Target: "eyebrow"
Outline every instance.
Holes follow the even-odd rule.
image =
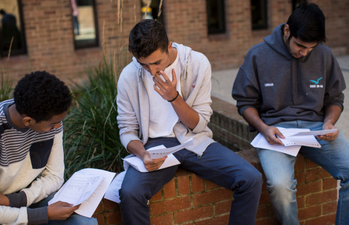
[[[295,41],[294,42],[299,46],[305,48],[314,48],[319,44],[314,45],[316,46],[311,47],[307,47]]]
[[[164,59],[161,59],[155,62],[146,64],[142,63],[137,60],[137,62],[141,65],[151,65],[159,63]]]

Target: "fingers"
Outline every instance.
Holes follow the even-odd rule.
[[[156,159],[152,159],[145,162],[144,161],[145,168],[149,171],[154,171],[160,168],[160,167],[164,162],[166,160],[167,156],[164,157]]]

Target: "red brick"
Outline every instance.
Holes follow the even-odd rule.
[[[163,199],[162,194],[163,190],[158,191],[155,195],[154,194],[150,200],[150,202],[154,201],[158,201]]]
[[[93,215],[93,217],[97,219],[98,223],[98,225],[106,225],[105,220],[104,214],[99,214],[97,215]]]
[[[183,197],[179,197],[174,199],[158,202],[154,202],[150,204],[150,211],[151,215],[158,215],[167,212],[173,212],[177,211],[181,209],[185,209],[190,207],[191,205],[190,198],[189,196],[185,196]]]
[[[306,182],[309,182],[314,181],[319,179],[332,177],[328,172],[321,168],[315,168],[317,169],[309,170],[306,172]]]
[[[176,196],[176,190],[175,183],[175,179],[171,179],[170,181],[163,186],[163,194],[165,199],[170,198],[172,198]]]
[[[306,169],[316,168],[320,168],[320,166],[314,162],[308,159],[306,161]]]
[[[222,187],[210,181],[206,180],[205,179],[206,186],[206,190],[209,190],[214,189],[220,187]]]
[[[333,179],[334,178],[331,178],[327,179],[323,179],[323,190],[325,190],[337,188],[338,184],[337,185],[337,180]]]
[[[269,193],[267,192],[262,192],[261,195],[260,199],[259,204],[262,204],[260,205],[270,203]]]
[[[273,214],[272,205],[270,204],[265,204],[267,205],[260,206],[258,207],[257,214],[256,218],[262,218],[269,217]]]
[[[203,179],[194,174],[191,174],[191,178],[192,190],[194,193],[204,191],[204,184]]]
[[[177,223],[181,223],[194,220],[200,219],[213,216],[213,206],[211,205],[202,207],[194,208],[193,208],[174,213],[174,222]]]
[[[104,209],[106,211],[115,210],[119,210],[119,204],[115,202],[111,201],[107,199],[103,199]]]
[[[311,206],[316,204],[320,204],[325,202],[329,202],[333,201],[337,199],[337,191],[335,190],[329,190],[331,191],[321,192],[323,193],[312,194],[306,197],[306,204],[307,206]]]
[[[187,176],[181,176],[177,177],[178,190],[178,194],[181,195],[185,195],[190,193],[190,182],[188,174]]]
[[[217,217],[216,217],[203,220],[197,221],[196,220],[195,225],[224,225],[228,224],[229,220],[229,215],[225,215]]]
[[[305,206],[305,200],[306,202],[305,196],[302,196],[298,197],[297,195],[297,203],[298,209],[306,207]]]
[[[307,221],[306,225],[333,225],[335,224],[335,220],[336,214],[329,214],[331,215],[327,215],[315,218],[309,219]]]
[[[219,215],[221,214],[228,213],[230,212],[232,200],[228,200],[230,201],[218,202],[220,203],[215,203],[215,215]]]
[[[302,171],[305,169],[305,159],[302,155],[298,155],[295,165],[295,172]]]
[[[105,214],[106,220],[106,224],[115,224],[122,223],[122,219],[121,212],[119,211],[115,211],[111,212],[106,212]]]
[[[270,217],[272,218],[268,217],[270,218],[265,218],[256,220],[256,221],[255,225],[281,225],[281,223],[275,218],[277,217]]]
[[[224,200],[232,198],[232,192],[226,189],[221,189],[223,190],[218,190],[207,192],[196,194],[193,195],[194,205],[195,206],[202,205],[215,202]]]
[[[296,172],[295,175],[296,180],[297,178],[297,183],[300,184],[305,182],[305,174],[307,174],[303,171],[299,171],[301,172]]]
[[[323,213],[324,215],[329,214],[336,213],[337,207],[337,201],[334,202],[326,203],[323,204]]]
[[[300,220],[302,220],[307,218],[316,217],[321,215],[321,205],[317,205],[315,206],[302,209],[299,209],[298,214],[299,221]]]
[[[172,221],[173,221],[172,216],[172,214],[165,214],[167,215],[163,215],[155,216],[150,218],[151,222],[152,225],[169,225],[173,224]]]
[[[305,195],[310,194],[308,193],[313,193],[322,191],[322,184],[321,180],[317,180],[317,181],[309,183],[305,183],[297,185],[297,194],[298,196]]]

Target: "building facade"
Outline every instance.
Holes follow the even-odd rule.
[[[170,41],[181,43],[205,54],[211,62],[213,71],[238,67],[242,63],[247,52],[253,45],[263,41],[263,37],[271,33],[276,26],[286,21],[294,8],[301,1],[289,0],[253,0],[249,1],[233,0],[155,0],[149,2],[145,0],[10,0],[1,0],[0,7],[8,14],[12,14],[16,19],[16,26],[21,36],[13,39],[11,53],[4,45],[6,38],[0,37],[1,56],[0,61],[0,71],[14,80],[18,80],[28,72],[38,70],[45,70],[68,82],[77,81],[86,76],[86,71],[100,64],[104,57],[115,64],[119,70],[129,61],[131,56],[127,51],[128,35],[131,28],[146,14],[147,18],[157,19],[165,25]],[[311,0],[323,10],[326,19],[327,44],[337,56],[349,54],[349,44],[348,40],[349,32],[349,0]],[[5,22],[0,25],[3,30]]]

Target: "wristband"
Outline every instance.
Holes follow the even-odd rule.
[[[168,100],[168,102],[172,102],[177,99],[178,95],[179,97],[179,92],[177,90],[177,94],[175,98],[171,100]]]

